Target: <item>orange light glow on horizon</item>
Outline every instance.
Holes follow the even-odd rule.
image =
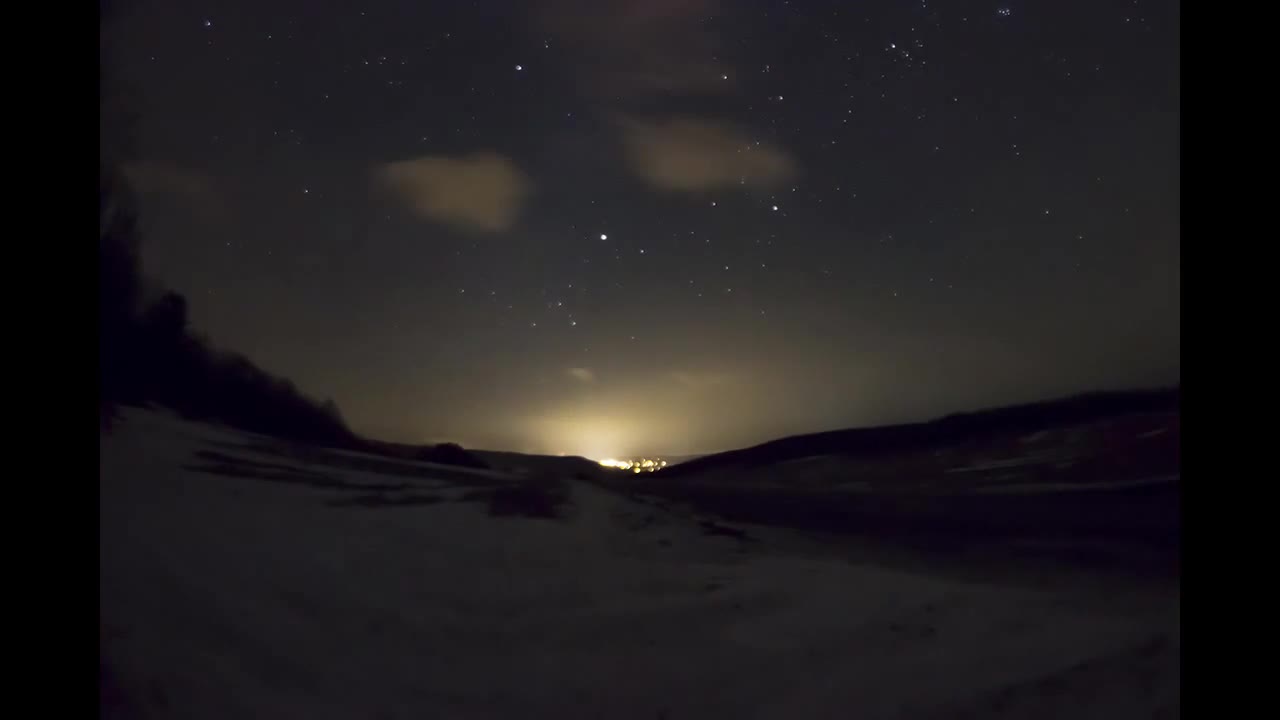
[[[620,460],[611,458],[598,461],[601,466],[624,470],[631,470],[635,473],[646,472],[653,472],[666,467],[666,461],[660,460],[645,459],[635,460]]]

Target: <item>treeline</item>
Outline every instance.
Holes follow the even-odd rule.
[[[269,374],[238,354],[218,350],[189,329],[186,299],[178,293],[153,286],[144,276],[140,256],[141,235],[138,225],[138,203],[121,169],[136,158],[135,121],[128,92],[110,70],[113,44],[107,21],[119,11],[119,0],[100,0],[100,146],[99,345],[100,412],[104,423],[109,423],[119,405],[156,405],[170,408],[190,419],[210,421],[306,444],[387,454],[387,445],[356,436],[347,426],[334,402],[309,398],[287,380]],[[455,444],[431,446],[401,446],[394,455],[457,465],[485,466],[478,459]]]
[[[100,170],[99,316],[100,406],[104,422],[110,422],[118,405],[157,405],[169,408],[186,418],[213,422],[309,445],[356,450],[453,465],[485,467],[483,462],[457,445],[413,446],[387,444],[359,437],[348,428],[335,402],[314,400],[297,389],[291,381],[268,374],[242,355],[218,350],[189,329],[186,299],[179,293],[152,287],[141,271],[136,203],[124,176],[105,164]]]
[[[99,310],[100,386],[102,403],[109,412],[116,404],[137,405],[152,403],[171,408],[187,418],[218,421],[243,429],[315,445],[355,448],[363,442],[347,427],[334,403],[317,401],[304,395],[289,381],[267,373],[239,354],[219,351],[189,330],[186,298],[173,291],[151,292],[141,271],[136,206],[125,180],[109,168],[102,168],[100,185]]]
[[[189,418],[218,421],[232,426],[302,442],[337,447],[358,447],[362,441],[349,430],[333,402],[320,403],[302,394],[288,381],[268,374],[240,355],[217,351],[188,328],[187,303],[182,294],[153,287],[144,277],[141,261],[138,203],[121,169],[135,156],[135,120],[128,93],[111,71],[109,20],[120,10],[118,0],[100,0],[100,145],[99,344],[100,407],[104,422],[111,418],[117,405],[155,404],[171,408]]]

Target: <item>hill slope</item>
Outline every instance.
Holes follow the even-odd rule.
[[[1179,602],[1176,596],[1085,584],[1059,589],[969,582],[850,563],[833,556],[796,552],[783,532],[723,526],[660,510],[588,484],[564,480],[560,500],[544,507],[498,501],[533,482],[493,470],[446,467],[338,451],[309,452],[258,436],[174,420],[155,413],[128,411],[100,445],[100,615],[104,717],[205,718],[500,717],[739,718],[847,717],[853,707],[861,718],[942,716],[1123,718],[1178,713]]]
[[[1177,414],[1180,402],[1180,389],[1117,393],[1098,393],[1039,403],[948,416],[934,421],[893,426],[839,430],[783,438],[747,448],[703,456],[672,467],[665,474],[669,477],[695,474],[729,466],[758,466],[811,456],[839,454],[869,456],[908,453],[967,443],[981,438],[1010,433],[1024,434],[1089,423],[1108,418],[1141,414]]]

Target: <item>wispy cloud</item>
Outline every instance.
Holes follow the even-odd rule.
[[[594,383],[596,379],[594,372],[588,368],[574,367],[567,370],[568,375],[578,381],[585,383]]]
[[[719,53],[720,38],[715,26],[705,22],[707,17],[719,14],[719,0],[543,0],[533,5],[534,27],[550,36],[560,49],[577,57],[578,78],[587,92],[598,99],[632,101],[669,93],[720,93],[733,87],[733,76],[724,64],[715,60]]]
[[[652,107],[671,107],[673,99],[688,99],[695,106],[741,91],[740,73],[728,59],[737,54],[726,46],[737,39],[725,38],[726,18],[737,5],[719,0],[542,0],[531,4],[531,29],[556,48],[559,55],[573,58],[574,76],[585,96],[606,114],[617,114],[612,129],[624,148],[626,170],[661,191],[698,192],[722,188],[761,189],[784,183],[797,173],[797,162],[788,152],[749,132],[697,114],[671,117],[652,117]]]
[[[493,152],[482,152],[459,157],[426,156],[411,160],[393,162],[380,166],[376,172],[377,177],[422,217],[473,231],[496,232],[507,230],[514,226],[522,205],[530,190],[530,184],[524,173],[508,158]]]
[[[767,143],[757,140],[744,131],[732,126],[691,117],[676,116],[657,120],[644,120],[628,117],[618,118],[629,166],[635,174],[655,187],[669,191],[694,192],[733,187],[770,188],[795,176],[797,166],[789,154]]]

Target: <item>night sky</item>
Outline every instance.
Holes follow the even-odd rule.
[[[1031,2],[607,0],[383,2],[134,0],[105,30],[116,75],[135,118],[136,154],[127,170],[141,196],[145,271],[188,297],[194,329],[320,398],[333,397],[355,430],[380,439],[603,457],[716,451],[801,432],[925,419],[950,412],[1098,390],[1169,385],[1180,380],[1179,9],[1176,3],[1080,0]]]

